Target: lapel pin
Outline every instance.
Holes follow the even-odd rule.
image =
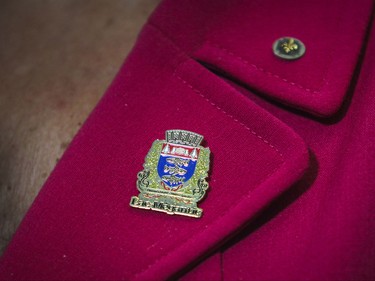
[[[145,159],[144,170],[138,173],[137,183],[137,187],[140,192],[137,196],[133,196],[130,202],[130,206],[142,209],[148,209],[163,212],[172,215],[174,214],[199,218],[202,214],[203,210],[197,207],[197,203],[203,198],[208,187],[206,180],[208,175],[210,152],[209,148],[201,147],[200,145],[204,137],[196,133],[183,130],[168,130],[166,133],[166,140],[155,140]]]

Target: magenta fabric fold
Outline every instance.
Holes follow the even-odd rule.
[[[375,32],[367,42],[372,1],[306,1],[302,2],[260,1],[168,1],[162,2],[143,29],[133,50],[104,96],[76,136],[43,188],[18,229],[0,262],[0,278],[6,280],[160,280],[180,277],[184,280],[341,280],[375,279],[375,245],[374,193],[375,87]],[[163,139],[165,130],[176,128],[193,131],[203,135],[212,154],[208,196],[198,205],[205,211],[201,220],[130,208],[130,197],[137,194],[136,179],[148,150],[155,139]],[[298,37],[307,45],[306,55],[298,61],[286,62],[272,56],[273,40],[286,35]],[[282,106],[279,102],[321,116],[328,116],[342,109],[330,119],[316,119]]]

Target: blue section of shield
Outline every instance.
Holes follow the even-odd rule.
[[[157,168],[158,174],[164,183],[171,188],[176,188],[180,185],[186,182],[193,176],[196,166],[197,161],[171,156],[166,156],[160,155],[158,164]]]

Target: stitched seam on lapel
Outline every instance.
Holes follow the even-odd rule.
[[[202,92],[195,88],[185,80],[178,75],[174,74],[179,80],[187,86],[193,91],[203,98],[213,106],[217,109],[219,110],[236,122],[243,126],[246,130],[250,131],[252,134],[256,136],[270,147],[276,151],[284,161],[284,159],[282,153],[273,145],[263,137],[240,121],[217,105],[206,97]]]
[[[285,161],[283,156],[279,150],[273,145],[253,130],[252,130],[247,126],[243,123],[241,122],[232,115],[231,115],[225,111],[220,107],[213,102],[202,93],[202,92],[195,88],[190,84],[178,75],[176,72],[179,67],[177,66],[174,72],[173,71],[173,76],[175,76],[186,85],[196,93],[198,94],[205,99],[205,100],[235,121],[236,122],[240,124],[246,129],[256,136],[273,149],[278,153],[283,160],[283,162]],[[171,43],[181,52],[186,55],[178,46],[175,41],[167,36],[160,28],[149,21],[147,25],[151,27],[155,30],[160,34],[162,39],[169,43]],[[179,64],[182,65],[185,61]],[[190,56],[187,57],[191,58]]]
[[[206,42],[213,47],[221,50],[232,56],[243,63],[256,69],[257,70],[262,72],[270,76],[272,76],[285,82],[291,85],[307,91],[316,94],[320,93],[319,92],[318,90],[314,90],[310,88],[307,88],[299,84],[286,79],[278,75],[266,70],[265,69],[254,64],[249,62],[249,61],[240,56],[235,54],[231,51],[221,46],[216,43],[210,42]]]

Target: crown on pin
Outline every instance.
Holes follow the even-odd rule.
[[[199,146],[203,139],[203,136],[193,132],[182,130],[170,130],[166,131],[166,141],[170,143],[180,144],[185,145],[196,147]]]

